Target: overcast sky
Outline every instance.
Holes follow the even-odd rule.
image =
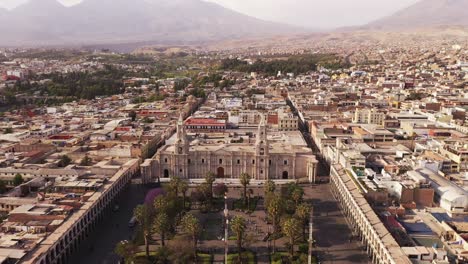
[[[315,28],[329,28],[345,26],[360,25],[393,13],[398,10],[417,2],[419,0],[209,0],[207,1],[215,2],[232,9],[262,19]],[[0,7],[11,8],[29,0],[0,0]],[[66,5],[72,5],[81,1],[79,0],[58,0]]]

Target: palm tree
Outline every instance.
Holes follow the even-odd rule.
[[[300,202],[301,202],[304,194],[304,190],[300,186],[296,186],[292,191],[291,193],[291,197],[297,206]]]
[[[243,192],[244,206],[247,206],[247,198],[246,200],[247,192],[247,186],[249,185],[251,177],[249,174],[245,173],[241,173],[240,178],[240,182],[243,187]]]
[[[137,251],[137,246],[130,242],[125,240],[126,241],[120,241],[116,246],[114,250],[114,253],[123,258],[124,258],[126,264],[127,263],[132,263],[135,256],[135,254]]]
[[[180,188],[181,179],[175,176],[171,177],[168,187],[169,187],[169,191],[176,197],[178,196]]]
[[[250,205],[251,197],[254,193],[253,189],[249,189],[248,191],[248,195],[247,199],[248,201],[247,210],[250,211],[250,207],[251,207]]]
[[[183,181],[180,181],[179,187],[181,194],[182,192],[183,198],[183,207],[185,211],[187,191],[189,190],[189,186],[187,182],[188,181],[181,180]]]
[[[275,181],[269,180],[265,183],[264,187],[265,197],[269,194],[272,193],[274,193],[276,189],[276,186],[274,182]]]
[[[278,224],[280,220],[280,217],[283,211],[284,206],[282,198],[278,195],[273,195],[269,201],[267,209],[268,216],[269,216],[272,222],[273,226],[273,234],[275,234],[278,230]],[[273,252],[277,251],[276,250],[275,245],[275,239],[273,239]]]
[[[246,227],[246,223],[245,219],[239,216],[235,216],[231,222],[231,227],[232,231],[236,234],[236,236],[238,251],[239,263],[242,263],[242,257],[241,259],[242,251],[242,241],[243,243]]]
[[[303,229],[303,239],[305,242],[305,233],[307,221],[310,215],[311,209],[309,205],[305,203],[300,203],[302,204],[297,205],[295,213],[295,215],[300,222],[302,223]]]
[[[298,238],[301,234],[301,223],[295,218],[290,218],[286,220],[285,220],[282,225],[282,230],[283,234],[287,236],[289,239],[290,249],[290,253],[291,261],[293,261],[294,255],[294,246]]]
[[[209,196],[210,202],[212,199],[212,195],[213,183],[215,182],[216,178],[215,174],[209,171],[205,177],[205,182],[208,184],[209,188]]]
[[[165,245],[165,241],[166,233],[169,232],[170,228],[170,224],[168,216],[166,213],[159,213],[154,220],[153,225],[152,227],[154,232],[159,234],[161,237],[161,243],[164,248]]]
[[[193,249],[195,261],[195,264],[197,261],[197,242],[199,234],[201,230],[200,224],[198,219],[193,215],[191,213],[187,213],[181,220],[182,228],[184,232],[190,235],[193,243]]]
[[[145,205],[138,205],[134,210],[134,215],[142,229],[145,243],[145,249],[146,257],[149,258],[149,241],[151,234],[151,210]]]
[[[167,214],[169,213],[169,209],[170,207],[168,199],[164,196],[158,196],[154,201],[153,205],[158,214],[163,213]]]

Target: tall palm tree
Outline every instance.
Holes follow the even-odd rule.
[[[216,179],[216,178],[215,174],[211,172],[208,172],[205,177],[205,182],[208,184],[209,188],[209,198],[211,202],[212,196],[213,183],[214,183]]]
[[[291,197],[297,206],[300,202],[301,202],[303,198],[304,192],[303,188],[299,186],[297,186],[292,190],[291,195]]]
[[[274,193],[276,189],[276,186],[274,182],[275,181],[269,180],[265,183],[264,187],[264,191],[265,195],[266,196],[271,193]]]
[[[308,204],[304,203],[300,203],[302,204],[297,205],[295,213],[295,215],[297,218],[302,224],[303,230],[302,232],[303,240],[307,239],[305,237],[305,235],[306,226],[309,216],[310,216],[311,208]]]
[[[192,214],[191,213],[187,213],[181,220],[182,228],[184,232],[190,235],[193,243],[193,249],[195,261],[195,264],[197,261],[197,243],[199,234],[201,230],[200,224],[198,219]]]
[[[280,217],[283,212],[284,208],[284,204],[282,198],[278,195],[274,194],[271,198],[268,204],[267,211],[268,215],[270,218],[272,222],[273,226],[273,235],[274,233],[275,235],[278,230],[278,224],[280,221]],[[277,251],[276,250],[275,243],[275,239],[273,239],[273,252]]]
[[[239,260],[238,258],[239,263],[242,263],[242,244],[243,242],[246,229],[246,222],[244,218],[239,216],[235,216],[231,222],[231,227],[232,231],[236,234],[237,245],[238,249],[238,254]]]
[[[241,173],[240,178],[240,182],[243,187],[243,192],[244,206],[247,206],[247,198],[246,200],[247,192],[247,187],[250,183],[251,176],[247,173]]]
[[[169,187],[169,192],[173,194],[176,198],[178,196],[180,188],[181,181],[183,181],[178,177],[175,176],[171,177],[168,187]]]
[[[168,215],[165,213],[159,213],[154,220],[153,223],[152,227],[154,232],[160,235],[161,239],[161,243],[164,248],[165,245],[165,238],[168,231],[169,233],[170,227],[170,223]]]
[[[185,211],[185,208],[187,192],[189,190],[189,186],[187,182],[187,181],[182,180],[180,183],[179,187],[181,194],[182,192],[183,198],[183,207]]]
[[[158,214],[163,213],[167,214],[169,213],[169,209],[170,207],[168,199],[167,200],[166,196],[158,196],[154,201],[153,205]]]
[[[138,205],[134,210],[134,215],[142,229],[144,238],[145,246],[145,253],[147,258],[149,258],[149,241],[151,234],[151,222],[152,214],[151,210],[148,206],[144,205]]]
[[[295,218],[290,218],[286,220],[285,220],[282,225],[282,230],[283,234],[287,236],[289,239],[290,249],[290,253],[291,261],[293,261],[294,255],[294,246],[301,234],[301,223]]]

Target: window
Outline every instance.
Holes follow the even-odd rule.
[[[272,163],[272,160],[269,160],[269,165],[273,164]]]
[[[191,159],[188,159],[188,164],[192,163],[191,162]]]
[[[264,161],[264,159],[259,160],[263,163]]]
[[[288,165],[288,160],[284,160],[284,165]]]
[[[238,158],[237,163],[238,164],[240,164],[240,160]]]
[[[222,164],[223,162],[223,160],[221,159],[219,159],[219,164]]]
[[[205,162],[205,159],[202,159],[202,164],[206,163]]]
[[[261,169],[260,174],[263,174],[263,170],[262,171]]]
[[[182,173],[182,171],[184,170],[180,169],[179,172]]]
[[[255,164],[255,160],[252,160],[252,164]]]
[[[165,159],[165,163],[168,163],[168,159],[166,157]]]

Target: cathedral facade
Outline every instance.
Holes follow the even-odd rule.
[[[297,146],[283,142],[272,142],[268,139],[266,122],[262,118],[256,134],[255,143],[227,143],[223,142],[215,143],[200,142],[199,140],[189,140],[186,131],[183,120],[180,118],[177,124],[176,138],[174,143],[163,146],[152,159],[146,161],[141,165],[144,182],[156,181],[161,178],[168,178],[174,176],[184,179],[202,179],[210,172],[215,174],[218,179],[237,179],[243,173],[248,173],[254,180],[292,180],[306,178],[311,182],[315,180],[317,165],[317,161],[310,148],[303,146]]]

